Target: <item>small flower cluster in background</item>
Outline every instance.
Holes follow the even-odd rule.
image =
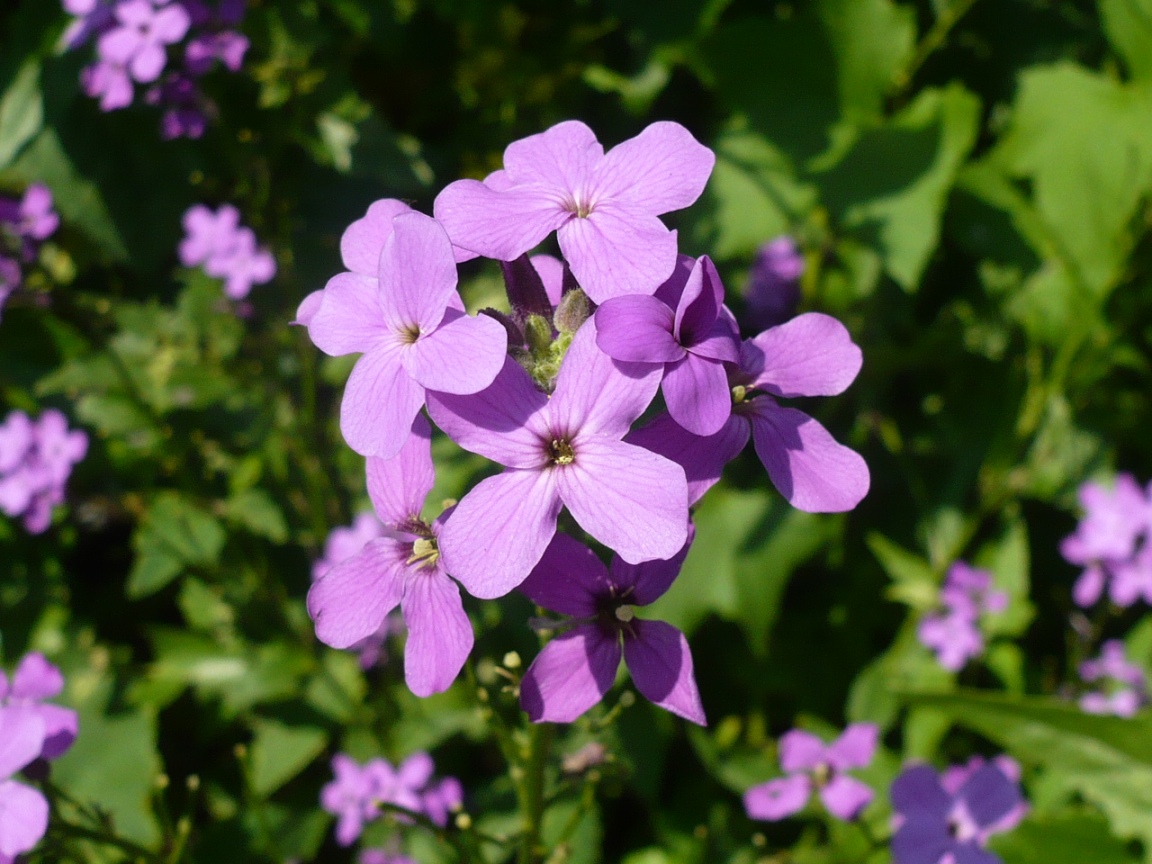
[[[183,219],[185,237],[179,245],[179,259],[185,267],[202,266],[207,275],[224,280],[224,293],[234,301],[246,298],[254,284],[265,284],[276,275],[275,259],[267,248],[258,245],[253,229],[239,225],[240,213],[233,205],[224,204],[215,211],[204,205],[195,205],[185,212]]]
[[[1098,657],[1081,663],[1078,671],[1084,684],[1094,685],[1094,689],[1081,695],[1079,705],[1084,711],[1096,714],[1108,714],[1125,717],[1132,717],[1148,700],[1146,675],[1140,667],[1127,659],[1123,642],[1116,640],[1109,640],[1103,644]]]
[[[979,624],[985,615],[1001,612],[1007,607],[1008,597],[1004,592],[992,589],[992,574],[987,571],[974,568],[959,560],[950,567],[940,594],[941,611],[925,617],[920,623],[917,633],[921,643],[934,651],[940,664],[951,671],[959,671],[971,659],[981,654],[984,649],[984,640]]]
[[[13,518],[22,517],[26,529],[33,534],[44,532],[51,523],[53,507],[63,502],[66,483],[74,465],[85,457],[88,445],[87,435],[82,430],[70,430],[64,414],[49,408],[35,422],[23,411],[12,411],[0,428],[0,511]]]
[[[750,270],[744,294],[746,312],[745,317],[749,325],[757,330],[781,324],[794,316],[800,300],[799,280],[805,271],[805,261],[793,239],[787,235],[776,238],[761,246]]]
[[[136,97],[136,85],[149,85],[143,94],[143,102],[164,108],[160,129],[165,140],[179,137],[198,138],[203,135],[213,107],[200,88],[199,80],[218,64],[233,72],[239,71],[250,42],[237,29],[245,16],[245,0],[221,0],[216,6],[197,0],[63,0],[64,9],[75,17],[64,35],[64,46],[70,50],[94,40],[98,59],[82,72],[82,83],[88,95],[99,99],[101,110],[110,111],[130,106]],[[168,48],[183,42],[182,67],[170,68]]]
[[[1082,607],[1092,606],[1107,592],[1108,598],[1118,606],[1129,607],[1141,599],[1152,604],[1152,504],[1152,490],[1143,489],[1131,474],[1121,473],[1110,487],[1090,481],[1079,489],[1079,499],[1085,513],[1074,533],[1065,538],[1060,547],[1061,554],[1068,562],[1083,568],[1073,590],[1074,601]]]
[[[21,198],[0,197],[0,313],[7,300],[23,282],[23,267],[36,260],[40,244],[58,229],[59,217],[55,210],[51,191],[44,184],[34,183],[29,186]]]

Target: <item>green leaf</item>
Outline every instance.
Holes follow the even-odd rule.
[[[1029,600],[1030,586],[1030,557],[1027,530],[1022,519],[1013,519],[1004,534],[999,540],[983,546],[974,563],[991,571],[995,588],[1006,593],[1009,599],[1008,607],[1002,612],[990,614],[982,619],[981,626],[988,636],[1018,636],[1025,631],[1035,615],[1034,608]]]
[[[1115,50],[1124,60],[1129,72],[1133,78],[1142,79],[1152,78],[1152,0],[1099,0],[1100,12],[1105,33]]]
[[[40,85],[40,65],[37,59],[33,58],[26,61],[0,99],[0,171],[8,166],[26,144],[41,130],[43,123],[43,102]]]
[[[225,532],[216,519],[174,493],[162,493],[150,505],[133,539],[137,557],[129,577],[127,590],[130,597],[137,598],[159,591],[187,567],[209,567],[216,564],[226,538]]]
[[[260,797],[266,797],[277,790],[295,776],[322,753],[328,742],[328,733],[321,728],[309,726],[290,726],[269,719],[261,718],[253,721],[254,732],[251,747],[251,782],[254,790]]]
[[[285,543],[288,537],[288,527],[282,511],[267,492],[261,489],[248,489],[235,494],[227,500],[225,513],[228,519],[255,534],[266,538],[274,543]]]
[[[1091,862],[1095,864],[1135,864],[1139,859],[1128,851],[1124,844],[1109,833],[1108,822],[1087,809],[1067,809],[1056,814],[1029,817],[1013,830],[993,837],[989,842],[990,849],[1001,857],[1005,864],[1051,864],[1055,862]]]
[[[868,546],[894,584],[888,589],[888,596],[917,610],[924,611],[934,608],[939,602],[940,577],[927,560],[907,550],[880,534],[874,533],[867,536]]]

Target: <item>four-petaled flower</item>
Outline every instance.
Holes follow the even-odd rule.
[[[26,711],[39,717],[42,723],[43,741],[38,757],[47,760],[53,760],[64,754],[74,742],[78,731],[78,716],[74,710],[53,704],[47,701],[60,695],[64,687],[64,679],[59,669],[38,652],[31,652],[23,657],[13,674],[11,681],[0,670],[0,706]]]
[[[13,775],[36,759],[41,753],[45,735],[44,721],[38,713],[17,707],[0,708],[0,861],[11,862],[18,855],[30,851],[46,832],[49,815],[49,803],[39,791],[12,779]]]
[[[157,80],[167,61],[165,47],[183,39],[191,23],[188,13],[178,2],[157,7],[149,0],[125,0],[116,5],[114,13],[119,25],[101,36],[98,42],[99,53],[105,63],[128,70],[136,81],[145,83]]]

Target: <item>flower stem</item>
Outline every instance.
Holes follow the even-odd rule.
[[[902,91],[910,84],[913,78],[930,56],[944,45],[952,29],[959,21],[975,4],[978,0],[953,0],[953,2],[942,11],[924,37],[919,41],[909,62],[896,76],[893,83],[897,90]]]
[[[543,858],[541,847],[541,834],[545,800],[545,772],[555,727],[550,723],[531,724],[526,734],[527,740],[522,768],[522,776],[518,785],[518,796],[523,819],[523,827],[518,858],[519,864],[538,864]]]

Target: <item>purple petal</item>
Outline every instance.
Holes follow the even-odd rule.
[[[804,730],[794,729],[781,736],[778,747],[781,768],[786,772],[791,773],[814,770],[821,764],[827,762],[826,748],[822,740],[813,734]]]
[[[332,356],[367,352],[391,335],[380,305],[380,285],[375,279],[351,273],[341,273],[329,280],[323,292],[320,304],[307,324],[309,336],[319,349]]]
[[[434,485],[434,468],[431,453],[431,427],[424,417],[417,415],[411,427],[411,433],[398,454],[389,460],[368,457],[366,471],[368,492],[377,515],[386,524],[394,528],[419,517],[426,497]]]
[[[105,66],[112,64],[123,66],[127,64],[139,50],[142,44],[138,31],[128,28],[117,28],[102,35],[99,39],[97,45],[99,56]],[[118,10],[131,5],[123,3],[118,6]]]
[[[553,231],[570,219],[571,215],[556,202],[554,193],[534,187],[498,192],[476,180],[460,180],[448,185],[437,197],[434,204],[434,216],[443,225],[454,245],[483,256],[509,262],[531,250]]]
[[[959,791],[957,797],[963,800],[974,821],[982,828],[986,828],[996,823],[1016,809],[1021,803],[1021,796],[1018,784],[1010,779],[993,763],[985,763],[969,777]]]
[[[404,649],[406,682],[415,695],[425,697],[448,689],[457,677],[472,648],[474,639],[471,623],[463,609],[459,588],[453,580],[437,570],[425,570],[411,575],[402,602],[403,614],[410,635]]]
[[[669,460],[636,446],[598,436],[575,441],[575,462],[554,472],[559,495],[579,525],[597,540],[615,551],[628,563],[670,558],[680,551],[687,539],[688,520],[687,489],[683,469]]]
[[[737,327],[731,314],[723,307],[721,313],[715,320],[710,328],[701,334],[694,334],[691,344],[685,342],[688,351],[694,355],[730,363],[737,363],[740,357],[741,345]]]
[[[951,851],[955,864],[1003,864],[1002,860],[996,855],[982,848],[975,841],[963,844],[956,844]]]
[[[428,411],[434,422],[454,441],[465,449],[502,464],[517,468],[541,468],[548,462],[546,444],[551,435],[543,416],[549,402],[548,396],[538,390],[522,367],[510,358],[505,358],[503,367],[490,386],[476,394],[461,396],[428,391],[427,397]]]
[[[342,260],[347,270],[374,278],[378,276],[381,256],[385,243],[392,232],[392,219],[403,213],[411,212],[411,208],[403,202],[396,199],[382,199],[370,205],[365,215],[348,226],[341,237],[340,246]]]
[[[585,434],[599,434],[612,438],[622,438],[636,419],[647,409],[658,389],[662,371],[659,366],[648,363],[624,363],[613,359],[597,346],[597,323],[595,318],[589,318],[575,335],[562,364],[549,406],[553,432],[570,438]]]
[[[501,323],[486,315],[471,317],[450,309],[444,317],[444,322],[432,332],[424,334],[404,352],[405,365],[410,375],[423,386],[431,390],[456,394],[472,394],[487,388],[494,380],[503,367],[507,350],[507,332]]]
[[[401,601],[404,582],[403,563],[407,556],[406,545],[389,538],[382,538],[368,543],[361,552],[331,568],[311,586],[307,598],[308,611],[315,623],[317,639],[333,647],[347,648],[376,632],[386,617]]]
[[[772,780],[747,789],[744,796],[744,806],[749,818],[766,821],[778,821],[802,810],[810,797],[812,788],[810,779],[806,775],[798,774]]]
[[[539,275],[544,285],[549,300],[553,307],[559,305],[563,291],[563,262],[553,256],[544,254],[531,256],[530,262]]]
[[[53,760],[61,756],[70,749],[78,734],[78,716],[76,711],[52,704],[43,704],[36,708],[45,726],[44,741],[39,757],[48,760]]]
[[[704,189],[715,162],[715,157],[711,150],[698,142],[685,127],[673,122],[661,121],[649,125],[638,135],[612,148],[596,167],[593,183],[597,196],[608,195],[621,198],[653,214],[660,214],[684,208],[696,201]]]
[[[755,449],[777,490],[796,508],[808,512],[841,512],[853,509],[868,491],[870,479],[867,465],[856,452],[836,442],[823,426],[803,412],[778,406],[766,395],[755,400],[755,412],[752,416],[753,434]]]
[[[871,788],[855,778],[845,775],[838,775],[819,791],[820,798],[826,808],[833,816],[846,821],[854,820],[865,807],[872,801],[874,794]]]
[[[692,434],[675,422],[669,414],[663,412],[645,426],[630,433],[624,440],[674,461],[684,469],[687,480],[690,506],[694,504],[720,479],[725,465],[739,454],[747,444],[750,433],[750,425],[744,417],[733,415],[715,436],[702,437]]]
[[[858,374],[862,363],[862,354],[843,325],[832,317],[818,313],[807,313],[766,331],[744,344],[740,366],[753,377],[752,385],[782,397],[836,395],[843,392]]]
[[[575,617],[588,617],[596,614],[598,598],[606,592],[607,571],[600,559],[588,548],[568,535],[557,533],[552,539],[540,560],[519,589],[535,604],[558,613]]]
[[[424,388],[410,378],[403,367],[396,346],[382,345],[361,357],[355,365],[347,383],[341,406],[341,431],[349,446],[362,455],[388,459],[399,453],[411,432],[412,424],[424,401]],[[327,306],[327,301],[321,309],[321,315]]]
[[[674,313],[665,303],[655,297],[644,295],[629,295],[609,299],[596,310],[597,346],[615,360],[651,363],[672,362],[685,356],[685,349],[673,338]]]
[[[58,668],[52,664],[40,652],[31,652],[22,659],[13,676],[11,695],[16,698],[40,701],[55,697],[63,691],[64,680]]]
[[[941,785],[937,772],[928,765],[915,765],[906,769],[896,778],[891,787],[890,795],[893,808],[906,817],[909,822],[922,822],[938,817],[943,823],[952,803],[951,798]]]
[[[135,80],[142,83],[148,83],[156,80],[166,65],[167,55],[161,44],[144,44],[132,58],[129,64],[129,71]]]
[[[323,288],[309,293],[298,306],[295,319],[291,324],[307,327],[310,325],[321,305],[324,298],[324,293]]]
[[[631,294],[652,294],[673,271],[677,260],[677,236],[653,215],[614,202],[598,207],[588,218],[573,218],[559,227],[558,236],[560,247],[575,277],[588,296],[598,305],[613,297]]]
[[[879,729],[876,725],[868,723],[850,724],[841,735],[827,747],[828,763],[841,771],[868,767],[874,757],[878,742]]]
[[[10,707],[0,708],[0,777],[7,778],[33,761],[40,755],[45,732],[45,726],[43,720],[37,711],[28,707]]]
[[[426,215],[414,211],[394,217],[393,231],[385,243],[379,262],[380,300],[385,320],[394,330],[407,330],[424,333],[434,330],[441,322],[457,285],[457,271],[451,243],[442,226]]]
[[[690,549],[695,536],[694,525],[688,524],[688,539],[684,546],[676,555],[669,559],[647,561],[639,564],[629,564],[615,555],[611,561],[608,578],[611,583],[621,590],[632,589],[630,601],[636,605],[645,606],[654,602],[666,592],[679,573]]]
[[[949,834],[947,820],[943,815],[934,815],[927,819],[906,821],[896,832],[891,841],[893,864],[938,864],[946,853],[957,846]]]
[[[702,726],[706,725],[706,719],[694,677],[692,657],[687,640],[681,631],[663,621],[633,619],[624,640],[624,657],[635,686],[650,701],[681,717]]]
[[[548,642],[527,670],[521,685],[521,706],[533,722],[572,722],[602,699],[614,682],[621,657],[621,647],[614,632],[609,637],[595,625],[582,625]]]
[[[0,856],[14,856],[32,849],[46,833],[49,815],[49,804],[39,791],[11,780],[0,783]]]
[[[675,421],[689,432],[704,437],[716,434],[724,427],[732,414],[732,396],[728,384],[728,377],[721,362],[704,358],[689,352],[682,360],[666,365],[662,388],[668,411]]]
[[[440,546],[445,568],[474,596],[485,600],[502,596],[518,586],[538,563],[556,531],[556,523],[561,507],[553,472],[510,469],[482,481],[465,495],[445,523],[440,536]]]
[[[590,128],[580,121],[563,121],[542,132],[511,143],[505,150],[503,160],[507,179],[513,184],[538,184],[568,193],[574,193],[585,187],[594,167],[603,156],[603,149]]]
[[[396,778],[397,782],[413,790],[421,790],[428,784],[434,774],[435,766],[432,757],[427,752],[417,752],[406,758],[396,769]]]
[[[186,34],[189,28],[191,21],[187,11],[177,3],[166,6],[156,12],[152,20],[151,34],[153,38],[162,43],[169,44],[180,41]]]

